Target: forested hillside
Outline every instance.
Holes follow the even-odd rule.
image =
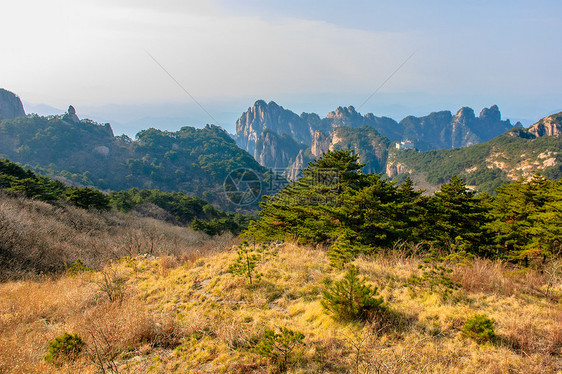
[[[490,141],[468,147],[448,150],[436,150],[420,152],[415,150],[404,150],[390,149],[386,170],[386,174],[396,180],[401,180],[408,175],[420,182],[423,186],[426,182],[435,189],[455,175],[462,177],[468,185],[480,191],[491,193],[502,184],[523,178],[528,178],[538,171],[550,179],[562,178],[562,137],[554,135],[536,136],[524,129],[514,129]]]
[[[454,176],[432,196],[424,196],[421,191],[415,190],[410,179],[399,185],[382,178],[380,174],[364,174],[359,171],[364,165],[357,163],[358,156],[348,151],[332,151],[310,163],[303,176],[261,204],[260,220],[252,224],[246,235],[261,240],[294,240],[300,243],[325,244],[331,246],[328,255],[335,266],[341,266],[360,254],[374,254],[381,248],[388,248],[398,241],[420,243],[428,250],[449,250],[463,256],[476,256],[524,262],[543,261],[552,256],[559,256],[562,252],[562,179],[550,181],[537,174],[528,181],[521,180],[498,188],[494,197],[469,190],[463,180]]]
[[[79,120],[72,108],[66,115],[44,117],[33,115],[0,121],[0,155],[27,166],[39,173],[54,176],[67,183],[117,191],[133,188],[157,189],[170,192],[176,191],[199,196],[224,208],[233,210],[240,207],[230,204],[224,193],[223,184],[229,172],[238,168],[248,168],[264,179],[265,168],[261,167],[248,153],[240,149],[226,132],[217,126],[207,126],[202,129],[184,127],[175,132],[150,129],[139,132],[135,141],[123,135],[115,137],[109,124],[101,125],[88,120]]]
[[[168,193],[157,190],[140,190],[136,189],[114,192],[108,195],[90,187],[67,186],[61,182],[37,174],[5,159],[0,159],[0,279],[20,275],[57,274],[79,258],[91,266],[98,266],[111,258],[116,259],[127,254],[126,248],[107,249],[105,244],[94,241],[84,244],[90,234],[107,236],[109,242],[130,240],[129,250],[153,252],[166,250],[168,239],[164,236],[173,234],[157,234],[152,231],[160,229],[176,233],[200,231],[196,236],[201,240],[207,236],[236,235],[246,228],[251,217],[246,215],[227,213],[217,209],[199,197],[192,197],[179,192]],[[145,244],[140,244],[149,239],[152,247],[148,250]],[[160,227],[142,229],[143,225]],[[178,241],[174,246],[181,246]],[[142,222],[137,225],[133,221]]]

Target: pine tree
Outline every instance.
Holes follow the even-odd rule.
[[[72,202],[77,206],[86,209],[91,208],[103,210],[107,210],[110,209],[110,201],[109,197],[100,191],[90,187],[69,187],[65,192],[68,200]]]
[[[257,273],[256,268],[260,261],[260,257],[258,253],[254,250],[250,249],[247,242],[245,241],[238,246],[237,257],[233,263],[228,268],[227,272],[236,275],[243,276],[247,278],[250,286],[252,286],[254,281],[255,280],[260,278],[261,274]]]
[[[486,226],[494,235],[498,255],[508,259],[522,261],[528,265],[529,258],[542,256],[543,262],[548,257],[560,251],[562,232],[562,184],[560,180],[552,182],[537,174],[528,182],[521,180],[500,187],[497,191],[497,195],[493,200],[491,214],[492,221]]]
[[[281,239],[295,239],[301,242],[324,242],[332,239],[337,236],[334,232],[338,229],[338,222],[332,215],[332,210],[339,202],[341,193],[349,188],[354,189],[359,188],[362,177],[358,170],[364,165],[357,163],[357,156],[348,151],[337,150],[325,153],[322,157],[309,163],[308,167],[303,170],[303,176],[281,190],[277,195],[264,198],[265,202],[260,205],[262,209],[260,213],[261,220],[253,226],[254,234],[259,237],[266,237],[270,240]]]
[[[351,266],[343,278],[327,288],[323,293],[322,306],[336,317],[345,320],[366,320],[378,313],[384,312],[386,308],[382,297],[377,297],[378,291],[377,287],[372,288],[367,285],[364,278],[359,278],[359,271],[355,266]]]
[[[469,190],[462,179],[454,175],[449,182],[442,185],[440,191],[436,192],[430,200],[426,217],[427,228],[423,234],[434,246],[442,248],[449,248],[481,255],[489,255],[487,245],[490,239],[483,227],[488,222],[487,209],[480,198],[476,197],[474,192]]]
[[[428,198],[423,195],[424,190],[415,190],[413,181],[408,176],[406,179],[397,189],[398,202],[396,208],[396,220],[401,222],[403,232],[401,232],[401,239],[413,242],[419,242],[421,239],[420,231],[425,227],[424,216],[426,215]]]

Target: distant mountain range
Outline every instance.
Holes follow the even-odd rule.
[[[238,145],[249,152],[261,165],[282,170],[288,178],[294,179],[306,164],[326,151],[334,149],[353,149],[365,165],[364,171],[372,173],[382,173],[389,177],[399,180],[408,175],[413,176],[419,186],[432,191],[454,174],[462,176],[477,189],[490,192],[501,183],[511,180],[528,176],[540,169],[553,178],[560,176],[560,155],[561,143],[559,114],[544,118],[528,129],[524,129],[519,122],[512,126],[509,120],[502,120],[499,108],[495,105],[483,109],[477,117],[471,108],[463,107],[454,115],[448,111],[434,112],[422,117],[408,116],[399,122],[387,117],[378,117],[370,113],[363,116],[352,107],[339,107],[323,118],[313,113],[303,113],[299,115],[272,102],[268,103],[259,100],[240,117],[236,124],[236,140]],[[492,157],[509,157],[509,162],[491,162]],[[394,145],[404,142],[416,149],[399,149]]]
[[[236,140],[238,145],[249,152],[262,166],[280,168],[290,166],[296,159],[299,152],[313,145],[314,141],[332,137],[335,130],[343,127],[356,128],[365,127],[373,129],[393,142],[408,140],[419,150],[443,149],[468,146],[489,140],[514,127],[509,120],[501,120],[501,114],[497,106],[483,109],[477,118],[471,108],[463,107],[454,115],[448,111],[435,112],[423,117],[408,116],[399,122],[387,117],[378,117],[369,112],[363,116],[352,107],[339,107],[323,118],[314,113],[303,113],[299,115],[272,102],[266,103],[260,99],[240,117],[236,124]],[[517,122],[516,127],[522,126]]]
[[[562,116],[558,114],[543,118],[527,130],[519,124],[512,125],[509,120],[502,120],[498,106],[483,109],[477,117],[471,108],[462,108],[454,115],[449,111],[435,112],[423,117],[408,116],[399,122],[387,117],[378,117],[372,114],[361,115],[352,107],[339,107],[323,118],[313,113],[296,114],[272,102],[258,101],[236,121],[236,134],[232,136],[218,126],[208,125],[201,129],[186,126],[175,132],[152,129],[140,131],[135,140],[125,136],[115,136],[110,125],[80,119],[72,106],[65,114],[48,116],[26,115],[19,97],[8,91],[0,89],[0,155],[69,184],[93,186],[103,190],[122,190],[132,188],[153,188],[165,191],[177,191],[199,196],[228,210],[238,210],[240,206],[231,202],[225,194],[224,183],[232,170],[251,170],[259,181],[271,181],[268,167],[290,179],[295,179],[308,162],[329,150],[340,149],[353,149],[365,165],[364,172],[380,173],[399,181],[410,175],[420,187],[432,191],[455,174],[465,178],[468,184],[481,191],[490,191],[503,182],[531,175],[539,169],[550,178],[561,178]],[[398,149],[395,145],[403,141],[409,142],[416,149]]]
[[[252,169],[254,179],[265,180],[266,170],[245,151],[239,148],[229,134],[218,126],[208,125],[201,129],[186,126],[174,132],[151,129],[140,131],[134,140],[124,135],[115,137],[109,123],[101,124],[85,119],[80,120],[72,105],[64,115],[43,116],[31,115],[26,117],[18,97],[0,92],[0,114],[4,119],[0,121],[0,158],[4,157],[24,165],[41,174],[57,178],[68,184],[96,187],[103,190],[124,190],[132,188],[158,189],[162,191],[177,191],[195,195],[231,211],[241,208],[240,204],[232,203],[225,193],[224,183],[231,171],[239,169]],[[246,208],[255,209],[258,201],[252,201],[255,206]]]

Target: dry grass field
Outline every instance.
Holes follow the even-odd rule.
[[[422,276],[421,257],[406,257],[400,249],[354,261],[369,284],[377,285],[391,313],[366,322],[341,322],[324,311],[320,302],[326,279],[340,279],[345,272],[330,267],[323,250],[282,243],[268,248],[256,269],[262,276],[251,286],[246,278],[228,273],[227,269],[237,256],[234,250],[226,250],[190,256],[183,254],[124,257],[97,270],[59,276],[5,282],[0,285],[0,372],[17,373],[80,372],[161,373],[272,373],[280,370],[279,361],[258,354],[256,348],[266,331],[285,327],[304,334],[304,339],[288,355],[286,370],[292,373],[484,373],[556,373],[562,371],[562,283],[558,272],[560,263],[552,263],[549,271],[515,269],[503,263],[481,260],[446,265],[451,269],[450,279],[461,286],[449,291],[442,285],[411,284],[412,275]],[[78,334],[86,343],[80,353],[56,365],[44,361],[49,342],[66,332]],[[495,338],[480,345],[460,332],[464,323],[475,314],[484,314],[494,320]]]

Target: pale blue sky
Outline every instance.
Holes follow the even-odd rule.
[[[417,52],[360,111],[390,116],[398,120],[408,114],[420,115],[443,109],[455,111],[462,106],[471,106],[478,112],[483,107],[498,103],[504,117],[529,123],[555,110],[562,110],[562,76],[560,67],[562,38],[559,18],[562,8],[560,1],[367,1],[175,0],[156,1],[142,0],[51,0],[23,0],[4,5],[0,32],[3,36],[3,53],[0,62],[0,86],[18,93],[30,108],[39,103],[63,109],[72,103],[80,114],[113,122],[117,132],[132,133],[150,123],[157,127],[178,128],[182,125],[200,125],[213,121],[145,54],[147,49],[227,130],[232,131],[236,117],[257,99],[273,100],[295,112],[312,111],[322,115],[340,105],[360,105],[412,52]]]

